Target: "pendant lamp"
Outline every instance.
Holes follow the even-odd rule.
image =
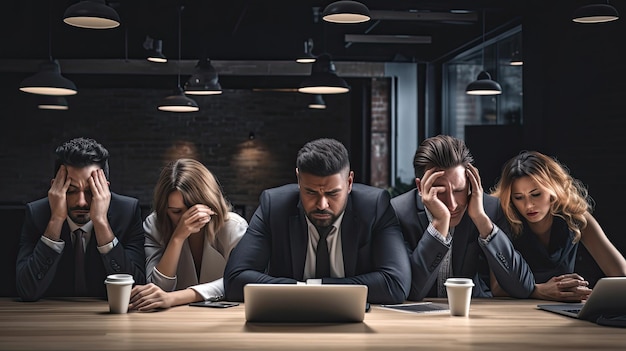
[[[323,20],[334,23],[362,23],[370,20],[371,16],[368,8],[362,3],[355,1],[337,1],[328,5],[324,10],[322,14]]]
[[[346,93],[350,91],[350,88],[344,79],[337,76],[334,63],[333,63],[329,54],[325,53],[318,56],[316,62],[313,63],[310,76],[303,81],[298,89],[299,92],[313,94],[331,94]]]
[[[199,60],[195,67],[194,73],[192,75],[187,81],[184,88],[185,94],[192,95],[213,95],[222,94],[222,89],[220,84],[217,71],[208,58],[204,58]]]
[[[120,18],[117,12],[111,7],[105,4],[105,0],[82,0],[66,8],[63,19],[65,23],[76,27],[92,29],[106,29],[115,28],[120,25]]]
[[[619,13],[607,0],[607,4],[592,4],[580,7],[574,13],[572,17],[572,21],[579,23],[600,23],[614,21],[619,19]]]
[[[40,64],[38,73],[23,80],[20,85],[20,90],[28,93],[45,95],[64,96],[77,94],[77,89],[74,83],[61,75],[60,65],[57,60],[50,59],[50,60]]]
[[[62,96],[51,96],[45,95],[38,98],[37,105],[39,109],[50,110],[68,110],[69,108],[68,103],[66,98]]]
[[[476,80],[470,83],[466,88],[466,94],[471,95],[497,95],[502,93],[502,89],[499,83],[493,80],[488,72],[484,70],[485,64],[485,60],[484,56],[485,50],[485,13],[483,9],[482,42],[483,40],[482,51],[482,61],[483,71],[480,72]]]
[[[48,40],[49,60],[40,64],[38,72],[22,81],[19,88],[22,91],[33,94],[60,96],[73,95],[77,94],[77,89],[75,84],[70,80],[62,76],[60,66],[58,61],[52,58],[52,31],[51,28],[48,32]],[[52,9],[52,0],[50,0],[50,6]],[[50,28],[52,27],[50,23]]]
[[[189,98],[184,94],[180,84],[180,72],[181,50],[181,13],[184,8],[182,5],[179,9],[178,18],[178,80],[177,87],[174,91],[175,94],[165,97],[157,108],[162,111],[175,112],[194,112],[199,110],[197,103],[192,99]]]
[[[147,35],[143,43],[143,47],[147,52],[147,60],[152,62],[163,63],[167,62],[167,57],[163,54],[162,49],[163,43],[161,39],[154,39],[148,35]]]
[[[316,57],[312,54],[313,44],[313,40],[314,39],[310,38],[308,40],[304,42],[304,50],[303,54],[296,59],[296,62],[305,64],[308,63],[313,63],[316,61]]]
[[[309,103],[308,107],[312,109],[326,109],[326,105],[322,95],[318,94],[314,95],[312,101]]]

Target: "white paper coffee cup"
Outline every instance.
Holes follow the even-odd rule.
[[[127,313],[132,286],[134,282],[132,275],[126,274],[116,274],[107,276],[105,283],[107,290],[107,297],[110,309],[110,313],[120,314]]]
[[[472,289],[474,285],[472,279],[466,278],[448,278],[444,284],[446,287],[450,312],[451,316],[469,316],[469,311],[472,293]]]

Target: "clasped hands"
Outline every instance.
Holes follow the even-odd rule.
[[[572,273],[553,277],[544,283],[534,285],[536,286],[532,296],[540,299],[570,302],[578,302],[584,300],[586,300],[593,290],[589,286],[589,282],[577,273]]]

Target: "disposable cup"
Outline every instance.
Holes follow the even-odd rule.
[[[119,314],[127,313],[132,286],[134,282],[132,275],[126,274],[116,274],[107,276],[105,283],[107,290],[107,297],[110,309],[110,313]]]
[[[472,279],[466,278],[448,278],[444,284],[446,287],[449,307],[451,316],[468,316],[469,312],[472,293],[472,289],[474,285]]]

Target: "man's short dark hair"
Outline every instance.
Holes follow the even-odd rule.
[[[413,164],[416,178],[422,178],[426,170],[431,168],[448,169],[462,165],[466,167],[474,161],[473,157],[463,140],[447,135],[439,135],[425,139],[419,146],[414,156],[414,160]]]
[[[106,178],[109,179],[109,164],[108,166],[109,153],[107,149],[93,139],[80,137],[68,141],[56,148],[55,153],[56,157],[55,164],[55,176],[61,165],[69,166],[78,168],[82,168],[93,165],[98,165],[104,172]]]
[[[336,140],[327,138],[323,138],[307,142],[299,151],[297,157],[296,166],[299,172],[306,173],[322,177],[333,175],[349,169],[350,165],[348,151],[342,143]]]

